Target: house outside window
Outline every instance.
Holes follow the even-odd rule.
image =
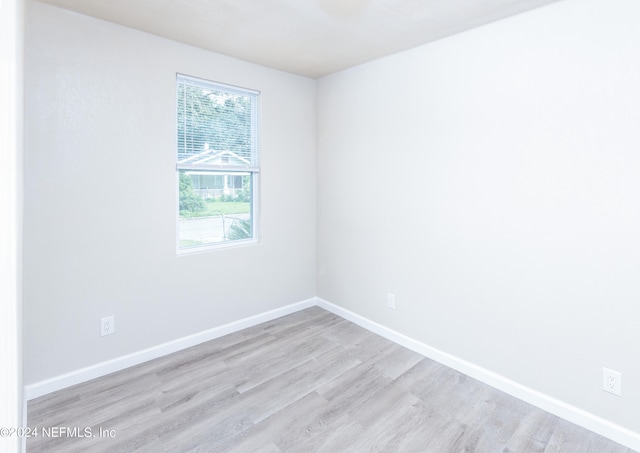
[[[177,74],[177,161],[176,165],[178,198],[177,247],[179,253],[202,250],[257,241],[257,212],[259,164],[259,95],[257,91],[217,83]]]

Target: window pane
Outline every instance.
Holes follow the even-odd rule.
[[[241,173],[224,173],[212,171],[199,171],[179,170],[179,245],[181,249],[253,238],[252,197],[252,187],[253,175],[247,172]]]
[[[255,220],[253,216],[256,186],[254,182],[259,172],[259,92],[217,83],[178,74],[176,79],[177,85],[177,156],[176,166],[179,181],[178,248],[185,249],[256,238]]]
[[[177,90],[177,140],[178,162],[191,164],[252,165],[252,161],[256,161],[255,112],[255,94],[231,92],[215,85],[201,82],[196,82],[191,79],[178,77]]]

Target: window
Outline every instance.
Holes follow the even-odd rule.
[[[177,140],[178,222],[177,235],[178,251],[200,250],[242,241],[255,241],[257,237],[257,199],[258,177],[260,170],[258,157],[259,145],[258,110],[259,92],[211,82],[182,75],[177,75]]]

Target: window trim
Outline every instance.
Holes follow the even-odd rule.
[[[175,81],[176,91],[181,80],[187,80],[193,85],[208,89],[213,87],[229,93],[245,96],[250,95],[252,104],[251,113],[251,153],[249,165],[244,166],[236,165],[220,165],[179,163],[178,158],[178,134],[177,130],[178,120],[178,98],[176,97],[175,141],[176,147],[174,151],[176,156],[175,173],[175,243],[177,256],[204,253],[211,251],[259,244],[261,240],[260,227],[260,182],[261,178],[260,149],[260,124],[261,112],[260,91],[230,85],[177,73]],[[191,171],[219,171],[227,174],[240,173],[249,173],[251,178],[251,190],[250,213],[252,238],[211,243],[207,244],[180,248],[180,171]]]

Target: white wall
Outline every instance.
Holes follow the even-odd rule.
[[[0,186],[0,389],[0,428],[20,427],[23,421],[22,378],[21,266],[22,242],[21,228],[22,222],[22,92],[23,9],[22,2],[14,0],[1,0],[0,5],[0,100]],[[21,439],[16,436],[0,436],[0,451],[7,452],[21,451]]]
[[[25,228],[24,270],[25,274],[25,384],[30,384],[315,296],[315,142],[315,81],[272,70],[38,3],[28,3],[26,54]],[[175,257],[175,78],[176,72],[262,91],[261,244],[181,257]],[[116,334],[106,337],[99,336],[99,318],[115,314]]]
[[[640,83],[640,3],[633,0],[567,0],[318,80],[318,296],[422,342],[632,430],[640,433],[640,361],[638,357],[640,313]],[[623,398],[601,391],[603,365],[623,373]],[[397,311],[387,310],[385,298],[387,291],[397,294]]]

